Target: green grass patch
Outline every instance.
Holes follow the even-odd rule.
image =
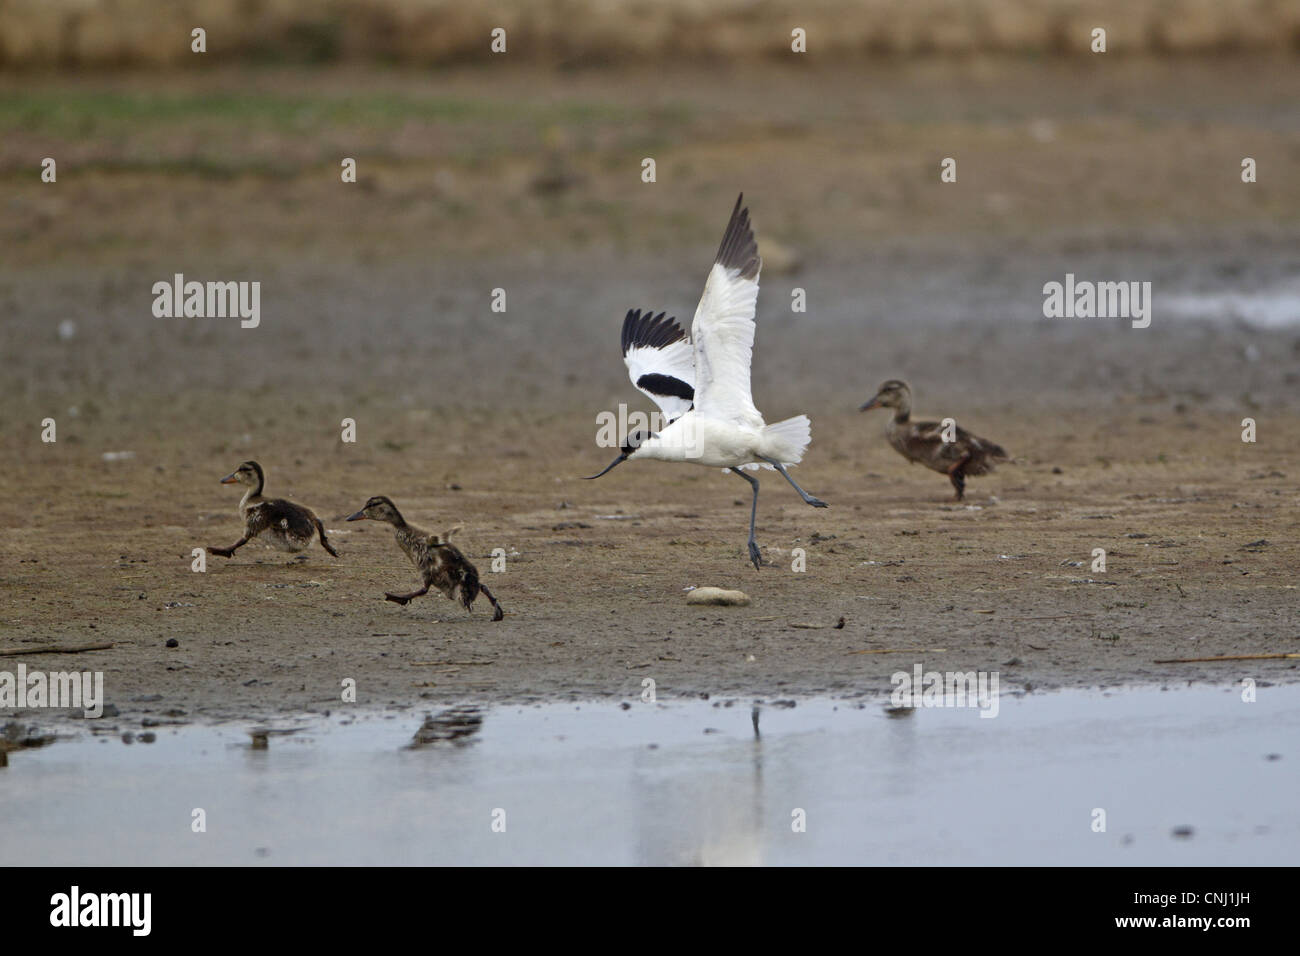
[[[380,93],[320,95],[238,92],[195,92],[44,90],[34,92],[0,91],[0,127],[56,136],[80,136],[96,132],[128,132],[145,125],[226,124],[243,128],[301,131],[328,127],[393,126],[412,121],[459,123],[500,122],[538,126],[557,124],[622,124],[638,118],[636,112],[621,105],[589,101],[536,102]],[[654,122],[684,122],[689,113],[683,108],[655,111]]]

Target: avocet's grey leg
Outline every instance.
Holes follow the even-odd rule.
[[[747,474],[739,468],[733,467],[729,469],[751,484],[753,491],[753,496],[748,544],[750,558],[756,569],[761,569],[762,561],[761,555],[755,539],[756,514],[759,489],[759,483],[757,479]]]
[[[768,458],[761,458],[761,460],[773,466],[790,484],[799,494],[804,502],[814,507],[823,508],[828,507],[827,503],[810,495],[796,483],[794,479],[790,476],[783,465],[778,461]]]

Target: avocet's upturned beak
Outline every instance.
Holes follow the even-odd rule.
[[[880,406],[879,395],[877,395],[867,402],[860,406],[859,411],[864,412]]]
[[[224,477],[220,481],[220,483],[225,484],[235,483],[239,481],[238,472],[232,472],[232,473]]]
[[[349,516],[345,520],[347,521],[368,520],[367,516],[365,513],[364,509],[362,509]]]
[[[583,480],[593,480],[606,474],[616,466],[627,459],[628,455],[620,452],[620,455],[608,466],[598,474],[591,476],[586,476]]]

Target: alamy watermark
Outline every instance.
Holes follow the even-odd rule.
[[[947,672],[925,671],[921,663],[916,663],[912,672],[899,671],[890,676],[894,688],[891,695],[892,706],[902,708],[931,707],[979,707],[981,719],[997,717],[999,709],[999,672]]]
[[[1133,328],[1147,328],[1151,322],[1151,282],[1128,281],[1110,282],[1076,281],[1074,273],[1066,273],[1065,282],[1050,281],[1043,285],[1043,316],[1050,318],[1130,318]]]
[[[628,411],[626,403],[620,403],[617,412],[601,411],[596,416],[595,422],[597,426],[596,445],[602,448],[635,448],[642,442],[657,437],[669,425],[679,421],[680,439],[684,457],[688,459],[703,457],[703,446],[697,433],[695,416],[689,415],[669,421],[659,412]]]
[[[163,280],[154,283],[151,290],[155,297],[152,308],[153,316],[160,318],[173,318],[188,317],[211,318],[239,317],[242,328],[256,328],[260,323],[260,281],[185,281],[183,273],[176,273],[171,281]]]
[[[0,709],[52,708],[61,709],[82,709],[86,718],[102,717],[104,700],[104,676],[102,672],[56,672],[28,671],[24,664],[19,664],[16,672],[0,671]]]
[[[130,928],[135,937],[148,936],[151,931],[151,893],[83,893],[78,885],[73,885],[68,893],[56,893],[51,898],[50,925],[54,927],[117,927]]]

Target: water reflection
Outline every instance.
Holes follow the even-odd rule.
[[[1300,851],[1300,834],[1288,796],[1300,790],[1300,760],[1292,759],[1300,730],[1300,687],[1268,687],[1248,706],[1234,692],[1215,689],[1040,695],[1004,700],[998,719],[980,719],[978,710],[921,709],[889,716],[881,703],[688,701],[656,705],[560,704],[530,707],[453,707],[417,718],[355,713],[265,727],[160,727],[150,747],[122,745],[122,725],[37,748],[8,746],[9,764],[0,773],[0,864],[649,864],[653,865],[1081,863],[1106,865],[1187,863],[1286,864]],[[1098,833],[1090,827],[1092,808],[1105,807],[1112,829]],[[210,831],[194,835],[189,825],[194,808],[204,808]],[[2,735],[7,743],[45,738],[27,728]]]

